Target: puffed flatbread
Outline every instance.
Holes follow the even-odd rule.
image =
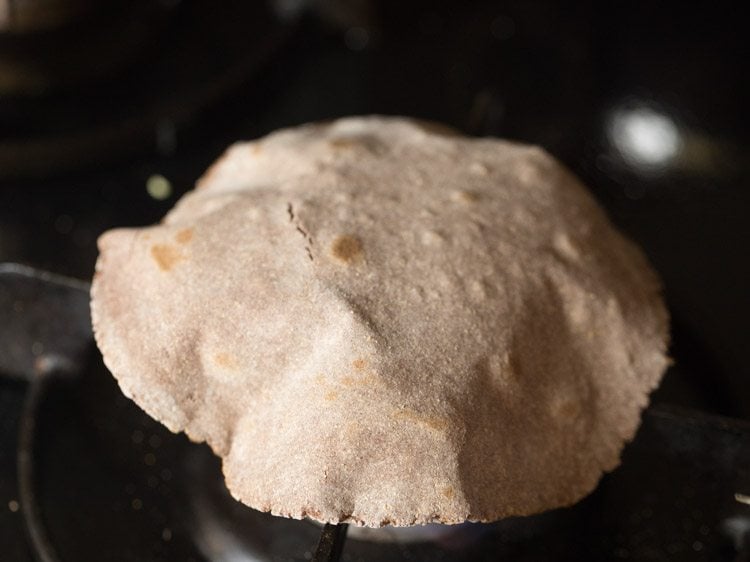
[[[255,142],[234,144],[158,226],[108,231],[102,236],[92,293],[93,328],[105,361],[126,395],[171,430],[208,443],[221,458],[228,488],[240,502],[275,515],[372,526],[490,521],[509,516],[531,514],[576,502],[595,487],[603,473],[617,467],[622,446],[634,436],[643,409],[667,365],[668,320],[658,279],[637,247],[620,235],[579,181],[540,148],[498,140],[444,135],[405,118],[364,117],[281,130]]]

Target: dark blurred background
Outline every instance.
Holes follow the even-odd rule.
[[[739,10],[719,3],[678,4],[586,1],[572,6],[542,0],[501,2],[290,0],[260,2],[191,0],[0,0],[0,260],[13,260],[86,279],[92,275],[98,233],[113,226],[149,224],[159,219],[231,141],[254,138],[280,127],[345,115],[370,113],[401,114],[442,121],[470,134],[500,136],[543,145],[582,177],[619,226],[642,245],[662,277],[674,319],[676,368],[663,389],[671,399],[729,415],[750,416],[750,329],[750,226],[747,33]]]
[[[144,225],[158,221],[232,141],[255,138],[281,127],[351,114],[399,114],[444,122],[468,134],[499,136],[542,145],[580,175],[617,225],[643,247],[662,278],[673,321],[673,366],[653,400],[750,420],[750,132],[748,125],[750,34],[738,3],[582,2],[570,5],[544,0],[498,2],[362,0],[227,0],[0,0],[0,261],[15,261],[88,280],[93,272],[98,234],[111,227]]]

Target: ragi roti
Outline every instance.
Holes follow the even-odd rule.
[[[281,130],[257,141],[233,145],[157,227],[113,230],[102,235],[92,294],[92,312],[96,338],[106,363],[126,395],[171,430],[208,443],[222,459],[227,487],[241,503],[278,515],[371,526],[482,521],[535,513],[575,502],[594,489],[602,474],[617,467],[622,446],[635,435],[643,408],[667,365],[668,316],[660,296],[660,283],[641,252],[615,229],[579,181],[540,148],[499,140],[456,137],[408,119],[364,117]]]

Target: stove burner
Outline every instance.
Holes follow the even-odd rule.
[[[353,559],[473,560],[506,558],[541,561],[568,558],[595,560],[628,557],[641,560],[747,560],[750,535],[750,508],[743,502],[750,491],[750,423],[688,411],[653,406],[646,411],[637,439],[625,449],[622,466],[604,479],[594,494],[574,506],[535,516],[505,520],[492,524],[458,525],[430,542],[373,542],[367,534],[347,533],[347,527],[291,520],[260,513],[233,500],[224,487],[218,460],[205,445],[189,444],[184,436],[171,434],[122,396],[94,353],[87,363],[76,350],[66,361],[32,363],[41,369],[31,380],[21,420],[18,457],[19,497],[30,544],[36,557],[41,561],[107,559],[115,554],[127,560],[188,559],[232,560],[303,559],[322,561]],[[0,314],[6,317],[21,311],[31,319],[19,334],[4,333],[0,341],[0,370],[8,372],[9,349],[23,341],[28,354],[33,354],[33,340],[58,354],[63,347],[54,345],[60,333],[43,326],[59,319],[88,318],[85,285],[13,266],[0,266]],[[79,377],[55,377],[54,365],[78,366]],[[70,308],[48,316],[33,309],[38,302],[48,311],[56,299]],[[83,345],[91,337],[82,329],[78,341]],[[88,540],[80,541],[83,528]]]

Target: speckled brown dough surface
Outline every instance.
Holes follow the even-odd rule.
[[[503,141],[439,135],[406,119],[368,117],[282,130],[257,141],[233,145],[157,227],[113,230],[102,236],[91,301],[95,333],[105,361],[126,395],[173,431],[185,431],[194,441],[206,441],[221,458],[228,488],[244,504],[279,515],[372,526],[492,520],[512,515],[529,514],[573,503],[594,489],[603,472],[616,468],[622,446],[635,434],[642,410],[667,365],[668,317],[660,296],[660,283],[639,250],[619,234],[580,183],[541,149]]]

